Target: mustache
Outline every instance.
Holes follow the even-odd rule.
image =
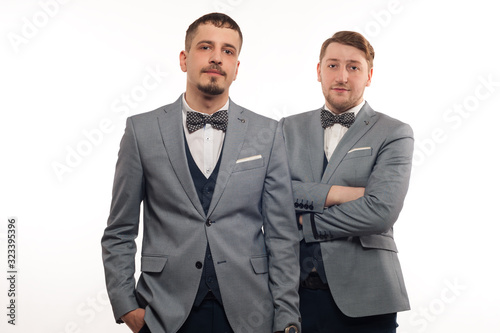
[[[207,67],[202,68],[202,72],[207,72],[215,70],[216,71],[222,75],[225,76],[227,75],[225,71],[218,65],[217,64],[213,64]]]

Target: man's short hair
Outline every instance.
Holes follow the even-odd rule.
[[[332,43],[336,42],[337,43],[354,47],[360,50],[364,53],[366,59],[370,70],[373,66],[373,62],[375,54],[374,50],[372,46],[364,36],[359,33],[351,31],[340,31],[335,33],[332,37],[328,38],[323,44],[321,48],[320,57],[320,63],[323,58],[326,52],[327,47]]]
[[[186,32],[185,43],[185,51],[189,52],[190,48],[198,27],[202,24],[211,24],[219,28],[228,28],[237,31],[240,37],[240,49],[238,50],[238,54],[241,50],[243,39],[242,33],[238,25],[232,18],[225,14],[221,13],[211,13],[203,16],[199,18],[191,24],[188,28]]]

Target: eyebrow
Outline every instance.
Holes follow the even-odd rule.
[[[209,40],[202,40],[198,42],[197,45],[204,44],[214,45],[214,42]],[[224,43],[223,46],[225,47],[229,47],[234,49],[237,50],[237,48],[233,45],[229,43]]]
[[[362,63],[361,61],[349,59],[345,62],[352,63]],[[339,59],[333,58],[329,58],[324,61],[340,61]]]

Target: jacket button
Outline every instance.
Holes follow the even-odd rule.
[[[203,264],[199,261],[197,261],[195,265],[195,266],[197,269],[201,269],[203,266]]]
[[[207,219],[205,224],[206,224],[207,227],[210,227],[212,225],[212,221],[209,219]]]

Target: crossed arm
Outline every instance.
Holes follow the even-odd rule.
[[[327,241],[343,237],[376,235],[389,231],[395,222],[403,206],[404,199],[408,189],[413,153],[413,134],[410,127],[405,124],[391,129],[375,156],[376,160],[364,188],[334,187],[328,184],[302,182],[297,180],[293,181],[295,198],[299,201],[325,202],[324,207],[314,204],[314,209],[304,210],[297,209],[297,213],[305,213],[302,217],[304,229],[304,237],[307,242]],[[364,190],[364,194],[359,193]]]
[[[354,187],[333,185],[328,192],[324,205],[324,207],[329,207],[341,204],[358,199],[364,195],[365,189],[364,187]],[[302,214],[299,217],[299,223],[302,224]]]

